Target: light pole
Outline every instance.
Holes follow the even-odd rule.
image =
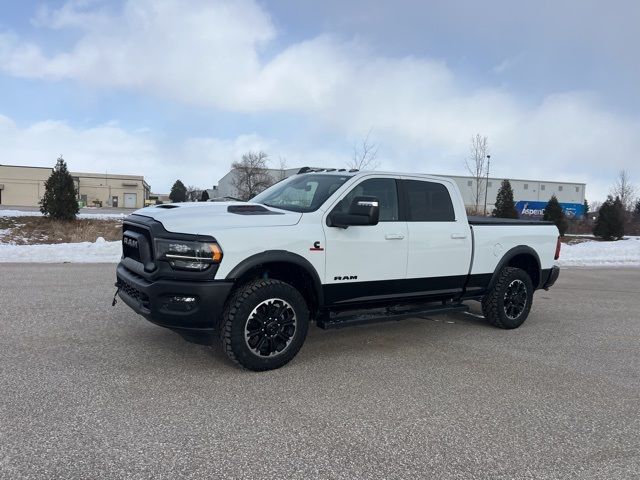
[[[484,210],[484,214],[486,217],[487,209],[487,200],[489,183],[489,179],[490,159],[491,155],[486,155],[487,161],[487,169],[486,184],[485,189]]]

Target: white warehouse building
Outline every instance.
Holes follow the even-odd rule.
[[[509,179],[513,190],[516,207],[520,217],[542,218],[542,211],[551,197],[554,193],[565,212],[570,217],[581,217],[584,212],[584,207],[586,184],[573,182],[515,179]],[[493,210],[498,192],[502,182],[503,178],[492,177],[480,179],[480,193],[478,201],[478,213],[483,214],[485,202],[485,187],[489,186],[486,194],[487,214]],[[465,205],[469,211],[475,210],[476,202],[476,178],[471,176],[441,175],[434,175],[454,180],[460,189]],[[219,184],[208,191],[212,200],[239,196],[234,186],[234,172],[230,171],[220,179]],[[282,179],[296,174],[302,167],[283,170],[277,169],[267,169],[268,173],[272,178],[274,183]]]
[[[542,212],[552,195],[556,196],[566,215],[579,217],[584,214],[584,204],[586,192],[586,183],[516,179],[509,179],[512,188],[517,210],[520,216],[531,217],[542,217]],[[485,200],[484,190],[488,186],[486,200],[488,213],[493,210],[498,192],[500,188],[503,178],[490,177],[488,181],[484,178],[480,180],[479,213],[483,213]],[[460,190],[466,206],[470,210],[475,209],[476,201],[476,189],[477,185],[476,178],[468,176],[440,175],[444,177],[449,178],[456,182]]]

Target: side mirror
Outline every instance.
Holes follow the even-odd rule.
[[[328,218],[328,225],[333,227],[346,228],[349,226],[357,226],[376,225],[379,221],[379,202],[376,197],[368,196],[359,196],[354,198],[349,208],[348,213],[336,212],[332,212]]]

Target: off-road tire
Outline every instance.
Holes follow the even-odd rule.
[[[519,327],[527,318],[531,308],[534,289],[530,276],[522,269],[510,267],[505,267],[500,273],[498,279],[493,287],[482,300],[482,309],[485,319],[491,324],[497,327],[505,329],[513,329]],[[523,308],[518,315],[511,319],[514,315],[508,316],[505,310],[505,296],[513,283],[518,286],[521,281],[526,291],[526,302]]]
[[[220,332],[223,350],[232,361],[244,368],[255,371],[264,371],[278,368],[289,362],[298,352],[302,346],[307,335],[309,320],[309,309],[304,298],[296,288],[282,281],[270,279],[258,279],[239,286],[232,294],[226,303],[223,313]],[[281,299],[289,304],[295,313],[295,330],[288,345],[282,352],[270,357],[261,357],[251,349],[245,337],[245,329],[253,311],[262,303],[271,299]]]

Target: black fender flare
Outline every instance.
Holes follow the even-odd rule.
[[[322,284],[318,273],[313,265],[305,258],[301,255],[284,250],[268,250],[248,257],[235,266],[226,276],[227,280],[235,281],[243,275],[258,266],[263,264],[279,262],[280,263],[290,263],[298,266],[304,269],[311,277],[314,289],[319,305],[324,305],[324,298]]]
[[[536,261],[539,274],[539,278],[541,278],[541,264],[539,256],[535,250],[529,246],[523,245],[519,245],[512,248],[505,253],[495,269],[487,288],[487,290],[492,290],[498,279],[499,275],[502,270],[512,259],[518,255],[524,254],[531,255]],[[538,285],[534,285],[534,289],[538,289]]]

